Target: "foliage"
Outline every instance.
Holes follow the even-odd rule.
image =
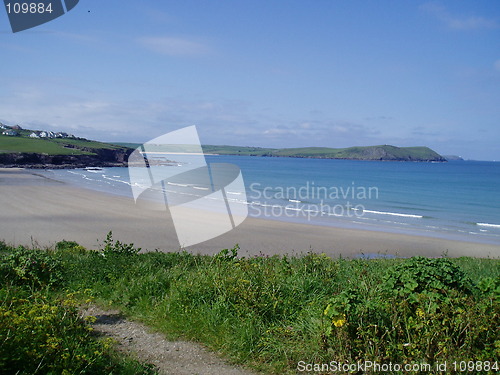
[[[486,295],[491,295],[493,299],[494,298],[498,300],[500,300],[500,275],[495,278],[487,277],[483,279],[482,278],[478,284],[478,287],[481,291],[483,293]]]
[[[0,253],[2,253],[6,251],[8,251],[9,247],[6,245],[4,241],[0,241]]]
[[[238,253],[238,252],[240,248],[238,244],[236,244],[233,248],[229,249],[224,249],[222,250],[214,256],[214,259],[218,261],[232,261],[236,259],[237,259]]]
[[[107,235],[106,239],[104,242],[104,247],[101,253],[105,256],[112,255],[120,255],[131,256],[136,255],[140,252],[141,248],[135,248],[133,244],[126,244],[119,241],[113,241],[112,234],[111,230]]]
[[[47,286],[52,286],[60,284],[63,280],[63,267],[59,259],[52,256],[45,251],[39,250],[31,250],[23,247],[19,247],[10,254],[3,258],[1,263],[2,275],[11,282],[17,285],[28,285],[37,288],[41,288]]]
[[[430,259],[418,257],[407,259],[331,259],[327,256],[311,253],[298,256],[271,256],[241,257],[238,245],[212,256],[195,255],[185,252],[138,254],[138,250],[113,240],[110,233],[101,251],[84,251],[75,243],[64,241],[56,246],[57,251],[46,254],[62,262],[64,270],[64,287],[71,291],[86,291],[101,303],[114,306],[171,336],[196,340],[231,357],[234,361],[249,364],[258,369],[279,374],[295,374],[298,361],[318,362],[370,360],[385,363],[433,363],[447,361],[494,360],[500,357],[500,332],[493,328],[500,326],[500,261],[489,259]]]
[[[64,240],[57,243],[56,242],[55,248],[56,252],[71,252],[82,253],[86,251],[86,249],[85,248],[74,241],[68,241]]]
[[[426,293],[442,299],[452,290],[468,294],[473,293],[473,284],[470,278],[465,275],[464,272],[449,259],[445,258],[437,258],[413,257],[406,261],[389,269],[384,279],[387,293],[406,298],[411,302],[417,302],[419,293]]]
[[[32,374],[36,373],[45,374],[153,374],[152,367],[140,364],[136,361],[115,352],[113,342],[108,339],[98,340],[87,323],[80,318],[77,307],[83,297],[83,293],[60,290],[71,273],[78,273],[77,269],[72,269],[69,260],[79,256],[92,254],[73,241],[61,241],[56,246],[56,252],[37,250],[32,250],[21,247],[14,249],[0,242],[2,253],[0,259],[0,276],[3,280],[0,289],[0,373]],[[92,292],[87,288],[86,293]]]
[[[76,302],[74,293],[67,293],[62,300],[54,300],[41,293],[30,295],[25,292],[13,289],[0,289],[0,351],[0,372],[6,374],[103,374],[118,373],[123,374],[154,373],[149,369],[134,361],[128,361],[118,360],[111,350],[112,342],[108,339],[98,341],[93,337],[92,329],[80,318],[76,308]]]
[[[500,338],[498,330],[490,328],[500,326],[500,305],[497,297],[498,293],[495,283],[490,278],[481,280],[480,285],[481,292],[477,291],[469,277],[450,259],[431,259],[420,257],[413,257],[387,269],[380,287],[364,293],[358,288],[349,288],[330,299],[324,311],[325,321],[324,345],[326,349],[341,348],[336,354],[341,361],[355,361],[361,358],[374,361],[403,363],[412,362],[428,363],[476,360],[492,360],[500,356]]]
[[[211,257],[181,253],[148,253],[140,255],[140,262],[126,257],[108,259],[89,254],[79,260],[81,270],[87,262],[96,269],[86,271],[87,282],[80,281],[77,285],[88,285],[91,279],[96,297],[121,308],[170,334],[174,332],[184,337],[199,340],[217,350],[222,350],[238,361],[250,362],[258,368],[279,373],[292,373],[299,359],[310,358],[318,362],[369,360],[383,362],[431,362],[447,360],[491,360],[499,355],[500,339],[497,331],[486,328],[499,323],[500,312],[499,301],[495,298],[496,279],[500,274],[499,261],[489,260],[412,258],[407,260],[393,259],[361,260],[331,259],[323,255],[309,254],[297,257],[262,256],[247,258],[237,256],[239,247],[235,246]],[[477,288],[459,264],[467,265],[473,262],[483,265],[470,267],[479,278]]]

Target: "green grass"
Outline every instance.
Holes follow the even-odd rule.
[[[326,363],[333,361],[354,362],[358,360],[370,360],[382,363],[429,363],[461,361],[499,361],[500,354],[500,260],[467,258],[447,259],[412,258],[408,259],[334,259],[311,253],[298,256],[262,256],[247,258],[237,258],[237,248],[222,251],[216,256],[193,255],[186,252],[138,254],[132,246],[113,241],[110,235],[102,251],[87,251],[73,242],[58,243],[55,251],[47,253],[53,262],[45,258],[45,267],[20,268],[19,273],[3,262],[3,274],[10,272],[12,283],[43,286],[49,284],[56,290],[90,296],[103,305],[118,307],[130,317],[141,320],[172,338],[182,338],[201,342],[213,350],[224,354],[233,361],[274,374],[296,374],[297,362]],[[3,253],[8,254],[14,250],[4,246]]]
[[[85,148],[100,149],[117,149],[124,148],[117,145],[84,139],[56,138],[55,139],[51,139],[48,141],[61,145],[73,145],[77,147]]]
[[[42,153],[52,155],[71,155],[92,154],[88,152],[85,153],[77,149],[64,148],[61,144],[41,139],[33,139],[20,137],[16,137],[0,135],[0,152],[5,153],[15,152],[36,153]]]
[[[92,149],[118,149],[120,146],[99,142],[89,140],[61,138],[49,139],[41,139],[24,137],[16,136],[18,137],[2,135],[0,133],[0,153],[20,152],[25,153],[36,153],[52,155],[96,155],[92,151]],[[74,148],[64,147],[71,144]],[[87,150],[82,150],[82,148],[89,149]]]
[[[222,146],[206,145],[202,146],[204,152],[207,153],[217,154],[224,155],[233,155],[256,156],[270,156],[279,149],[266,148],[254,147],[232,146]]]

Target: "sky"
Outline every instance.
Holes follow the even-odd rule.
[[[79,136],[103,141],[144,142],[185,126],[196,125],[203,144],[273,147],[342,147],[388,144],[399,146],[428,146],[442,154],[452,154],[475,160],[500,160],[500,1],[310,0],[199,0],[165,1],[81,0],[74,9],[53,21],[22,32],[12,33],[5,10],[0,8],[0,121],[8,125],[19,124],[25,128],[68,132]]]

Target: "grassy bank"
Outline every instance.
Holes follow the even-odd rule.
[[[14,336],[10,336],[5,317],[20,309],[37,309],[38,298],[17,297],[15,293],[41,293],[55,306],[64,306],[68,294],[82,301],[91,298],[103,305],[112,305],[168,335],[198,341],[238,362],[266,372],[278,374],[295,373],[299,362],[309,363],[352,362],[368,360],[384,363],[437,363],[459,361],[498,361],[500,356],[500,260],[467,258],[449,259],[430,259],[426,258],[361,260],[331,259],[323,255],[308,254],[298,257],[267,257],[237,258],[237,248],[222,251],[216,256],[193,255],[185,252],[138,254],[132,246],[115,242],[109,237],[103,251],[87,251],[73,242],[61,242],[50,252],[16,250],[2,245],[2,279],[0,341],[13,344]],[[35,348],[37,353],[49,350],[50,343],[41,341],[31,349],[15,343],[11,352],[0,348],[0,373],[13,352],[36,362]],[[53,350],[56,356],[62,356],[67,348],[62,340]],[[76,330],[65,333],[72,341],[87,333]],[[67,352],[75,358],[75,349],[69,346]],[[480,373],[496,373],[494,368]]]
[[[37,153],[51,155],[94,155],[93,150],[108,149],[113,150],[122,149],[123,147],[105,143],[83,139],[57,138],[43,138],[37,139],[27,137],[31,131],[22,130],[20,136],[12,136],[0,135],[0,153],[22,152],[27,153]]]

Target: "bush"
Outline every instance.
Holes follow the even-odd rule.
[[[413,257],[396,266],[391,267],[387,272],[384,278],[384,288],[387,293],[397,296],[407,298],[412,302],[416,302],[418,293],[424,293],[431,294],[437,297],[443,297],[450,292],[454,291],[468,294],[472,293],[474,288],[471,279],[467,277],[463,271],[449,259],[443,258],[439,258],[435,259],[422,257]]]
[[[73,294],[66,295],[64,299],[59,301],[54,301],[39,293],[31,296],[21,294],[12,290],[0,289],[0,342],[0,373],[7,374],[97,374],[152,374],[152,371],[136,362],[116,360],[111,351],[112,342],[108,339],[101,341],[96,341],[93,336],[92,329],[79,316]]]
[[[32,250],[22,247],[18,247],[2,259],[2,274],[9,279],[9,281],[17,285],[25,285],[37,288],[59,285],[63,280],[63,267],[60,260],[50,255],[46,251],[38,250]]]
[[[126,244],[119,241],[113,241],[112,234],[111,230],[107,235],[106,239],[104,243],[105,245],[102,250],[103,256],[112,255],[120,255],[131,256],[136,255],[140,252],[141,248],[135,248],[133,244]]]
[[[479,294],[473,292],[476,288],[470,279],[450,259],[432,259],[415,257],[389,268],[383,278],[384,282],[377,288],[367,291],[356,288],[348,288],[330,299],[323,313],[326,319],[323,339],[326,349],[331,351],[335,348],[336,360],[355,361],[360,358],[381,362],[417,362],[428,363],[477,360],[492,360],[500,356],[500,338],[499,331],[491,328],[500,326],[500,301],[496,298],[497,286],[494,280],[483,280],[480,284],[484,292]]]
[[[68,241],[64,240],[59,242],[55,245],[55,250],[58,252],[83,253],[87,250],[85,248],[74,241]]]
[[[9,248],[5,243],[4,241],[0,241],[0,252],[5,252],[9,250]]]

